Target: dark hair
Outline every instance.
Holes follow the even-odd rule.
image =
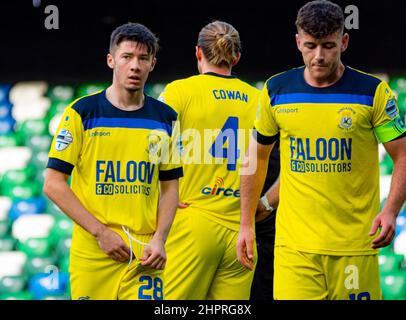
[[[122,41],[133,41],[141,44],[145,44],[148,49],[148,53],[155,56],[159,49],[158,38],[148,28],[143,25],[139,23],[130,23],[125,24],[118,27],[112,32],[110,40],[110,54],[114,51],[115,47],[119,45]]]
[[[317,39],[320,39],[339,31],[343,32],[344,28],[344,15],[341,7],[336,4],[326,0],[317,0],[309,2],[299,9],[297,16],[296,23],[298,31],[302,30]]]

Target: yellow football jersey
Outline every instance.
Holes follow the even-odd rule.
[[[285,245],[297,250],[322,254],[345,255],[371,254],[378,252],[371,248],[372,237],[368,236],[374,218],[380,210],[378,141],[385,143],[402,135],[406,130],[399,113],[394,95],[386,83],[375,77],[346,66],[342,78],[330,87],[318,88],[310,86],[304,79],[304,67],[293,69],[268,79],[263,89],[260,99],[260,113],[255,123],[257,142],[264,144],[271,143],[275,135],[280,131],[281,173],[280,199],[276,224],[276,245]]]
[[[143,108],[135,111],[124,111],[117,108],[108,101],[104,90],[95,94],[78,99],[66,108],[53,141],[49,155],[48,167],[67,174],[72,174],[71,188],[86,209],[107,226],[123,226],[138,234],[149,234],[155,232],[159,189],[159,180],[169,180],[179,178],[182,174],[182,167],[165,157],[172,152],[171,141],[176,134],[171,123],[177,120],[177,114],[172,108],[146,95]]]
[[[174,108],[179,115],[182,137],[182,163],[184,171],[184,176],[180,181],[180,201],[190,204],[187,210],[204,214],[213,220],[227,227],[238,231],[240,218],[240,193],[239,168],[248,146],[249,137],[252,130],[258,106],[259,90],[233,76],[224,76],[213,73],[205,73],[169,83],[159,99]]]

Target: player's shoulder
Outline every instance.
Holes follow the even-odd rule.
[[[146,99],[147,102],[150,107],[155,110],[156,113],[160,115],[160,118],[166,119],[168,121],[175,121],[177,118],[177,112],[170,106],[164,102],[149,96],[145,95]]]
[[[303,78],[304,66],[300,66],[302,67],[293,68],[276,74],[267,79],[265,83],[269,93],[271,94],[274,92],[279,92],[281,88],[294,88],[301,85],[301,79]]]
[[[349,86],[352,90],[356,92],[358,91],[363,92],[372,96],[374,95],[377,88],[380,84],[384,82],[383,80],[378,77],[374,75],[354,68],[349,66],[346,66],[347,77],[346,78]]]
[[[76,111],[82,118],[86,118],[86,117],[90,112],[94,111],[96,105],[97,106],[98,105],[100,97],[103,94],[104,90],[101,90],[94,93],[80,97],[73,101],[68,107]]]
[[[192,86],[198,82],[199,82],[202,80],[200,76],[201,75],[194,75],[185,78],[179,79],[177,79],[169,83],[168,83],[166,87],[177,88],[181,88],[187,86]]]

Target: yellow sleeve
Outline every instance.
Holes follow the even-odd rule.
[[[372,124],[379,142],[384,143],[393,140],[406,132],[406,128],[404,123],[400,116],[399,110],[395,96],[387,83],[383,81],[378,85],[374,98],[372,118]]]
[[[65,110],[62,117],[55,135],[52,142],[49,154],[48,167],[70,175],[79,158],[82,149],[83,133],[84,131],[81,117],[72,107],[70,104]]]
[[[171,107],[179,114],[177,115],[181,114],[184,108],[184,102],[185,96],[181,91],[180,87],[176,81],[171,83],[170,83],[166,86],[164,90],[160,95],[158,99]]]
[[[181,163],[180,150],[180,128],[179,121],[175,121],[173,126],[171,135],[163,138],[164,142],[161,147],[162,153],[161,160],[159,164],[159,180],[163,181],[175,179],[179,178],[183,176],[183,171]]]
[[[262,144],[270,144],[274,142],[274,137],[278,134],[279,130],[278,126],[275,120],[274,115],[272,108],[268,91],[268,80],[264,86],[259,96],[257,117],[254,123],[255,130],[254,132],[254,136],[257,141]]]

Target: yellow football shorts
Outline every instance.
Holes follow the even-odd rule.
[[[166,244],[167,262],[164,274],[166,283],[165,290],[165,299],[172,300],[244,300],[249,299],[254,272],[247,269],[238,262],[236,255],[236,244],[238,233],[215,222],[189,208],[178,210]]]
[[[334,300],[381,300],[380,281],[378,259],[377,255],[344,256],[324,255],[297,251],[284,246],[275,246],[274,274],[274,297],[278,300],[308,300],[312,299],[317,300],[325,299]]]
[[[129,261],[123,263],[115,261],[109,257],[102,251],[94,237],[79,226],[75,225],[73,234],[70,258],[70,265],[69,269],[70,273],[71,299],[76,300],[160,300],[164,298],[163,291],[164,287],[163,278],[163,270],[159,270],[148,267],[141,266],[139,258],[142,256],[144,246],[134,241],[132,243],[132,250],[135,256],[129,266]],[[151,240],[152,234],[141,235],[131,234],[133,237],[142,242],[147,243]],[[128,236],[118,227],[112,227],[111,229],[120,235],[129,247],[130,246]]]

